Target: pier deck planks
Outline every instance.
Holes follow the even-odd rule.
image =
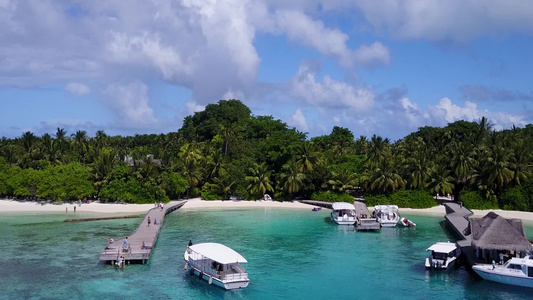
[[[123,247],[125,238],[116,239],[112,244],[108,244],[104,250],[100,254],[100,261],[109,262],[111,263],[117,260],[118,256],[124,256],[126,261],[133,261],[145,263],[149,258],[151,254],[152,248],[155,244],[159,233],[163,224],[165,215],[183,206],[188,201],[172,201],[164,205],[163,209],[156,207],[149,210],[136,230],[127,237],[129,247],[126,252]],[[146,248],[142,250],[142,244],[144,240]],[[148,225],[148,218],[149,216],[152,224]],[[157,220],[157,224],[153,223]]]

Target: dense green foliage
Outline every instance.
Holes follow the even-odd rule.
[[[389,204],[396,205],[402,208],[429,208],[435,206],[435,201],[433,197],[426,191],[420,190],[400,190],[388,195],[369,195],[365,197],[367,206],[373,206],[381,204]]]
[[[349,129],[335,126],[329,134],[308,139],[305,134],[270,116],[254,116],[248,107],[237,100],[222,100],[184,119],[183,126],[178,131],[160,135],[110,136],[99,130],[92,138],[84,131],[78,131],[69,136],[61,127],[53,134],[38,136],[28,131],[14,139],[0,138],[0,196],[37,199],[70,200],[93,198],[109,201],[125,201],[135,203],[149,203],[171,199],[201,196],[206,199],[226,199],[236,196],[251,200],[260,199],[267,193],[276,200],[317,199],[328,201],[352,201],[352,195],[363,190],[370,204],[394,203],[402,207],[428,207],[435,204],[431,196],[450,194],[472,208],[497,207],[508,209],[533,210],[533,184],[530,179],[533,173],[533,125],[496,132],[486,118],[473,122],[457,121],[442,128],[424,127],[400,140],[394,142],[376,135],[355,137]]]
[[[488,199],[484,197],[482,192],[476,191],[463,191],[461,198],[464,205],[470,209],[479,209],[483,210],[490,209],[498,209],[498,204],[495,198],[491,198]]]
[[[353,203],[354,201],[354,197],[348,194],[344,193],[340,193],[328,191],[319,191],[321,192],[314,193],[312,194],[311,199],[313,200],[329,202],[346,202]]]

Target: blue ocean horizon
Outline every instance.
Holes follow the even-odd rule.
[[[424,266],[425,249],[437,241],[454,241],[455,237],[442,217],[413,215],[408,217],[418,225],[414,228],[384,228],[379,232],[356,232],[352,226],[338,226],[329,222],[329,209],[317,212],[269,208],[223,210],[179,210],[168,215],[148,263],[143,265],[128,265],[122,270],[98,262],[99,254],[105,246],[108,238],[126,236],[135,230],[141,219],[125,219],[75,223],[64,223],[65,215],[57,214],[22,215],[0,214],[0,233],[4,241],[0,245],[0,269],[1,299],[286,299],[399,299],[527,299],[533,297],[531,289],[504,285],[482,280],[463,266],[443,272],[427,271]],[[190,239],[193,243],[214,242],[225,244],[242,254],[249,261],[244,266],[249,274],[250,285],[244,290],[226,291],[190,275],[184,269],[183,253]],[[528,237],[532,237],[533,229],[529,224],[525,227]]]

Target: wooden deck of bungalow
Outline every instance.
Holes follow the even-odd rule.
[[[155,207],[149,210],[142,221],[134,232],[127,237],[127,244],[123,243],[126,237],[115,239],[113,243],[108,243],[104,250],[100,254],[100,261],[113,264],[117,260],[119,256],[124,256],[125,262],[146,263],[151,254],[152,248],[155,244],[164,221],[164,218],[167,214],[176,210],[183,206],[188,201],[171,201],[163,206],[163,208]],[[151,225],[148,225],[148,217],[151,221]],[[147,247],[142,248],[143,240],[146,246]]]

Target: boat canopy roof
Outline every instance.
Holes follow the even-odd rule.
[[[396,205],[377,205],[374,207],[376,211],[381,211],[394,210],[398,210],[398,206]]]
[[[355,209],[354,205],[346,202],[336,202],[332,204],[332,209],[335,210],[355,210]]]
[[[224,245],[217,243],[199,243],[188,247],[193,251],[214,261],[218,262],[222,264],[239,263],[247,263],[247,260],[241,255],[237,252],[230,248]]]
[[[445,242],[438,242],[427,249],[426,251],[432,251],[440,253],[449,253],[457,248],[457,246],[455,243]]]

